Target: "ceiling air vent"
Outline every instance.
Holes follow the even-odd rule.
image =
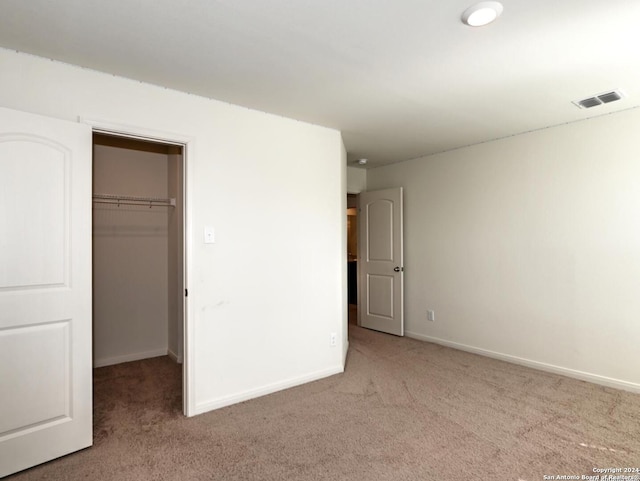
[[[623,98],[624,94],[619,90],[616,90],[607,92],[595,95],[595,96],[572,102],[577,106],[584,109],[589,108],[619,100]]]
[[[578,105],[582,108],[589,108],[597,106],[602,104],[602,102],[596,97],[592,97],[590,98],[584,99],[580,101],[578,101]]]
[[[598,99],[604,103],[607,103],[619,100],[623,97],[622,96],[619,92],[614,91],[603,94],[599,95],[598,94]]]

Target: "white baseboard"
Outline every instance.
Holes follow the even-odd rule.
[[[344,372],[344,366],[336,366],[331,368],[295,378],[293,378],[261,387],[261,388],[249,390],[238,394],[224,397],[202,403],[196,404],[193,415],[203,414],[203,413],[259,397],[314,381],[337,374]]]
[[[183,360],[182,356],[179,356],[174,352],[170,349],[168,349],[167,354],[173,361],[179,364],[182,364]]]
[[[111,365],[140,360],[150,358],[168,355],[167,348],[149,351],[134,353],[121,356],[111,357],[109,358],[95,359],[93,364],[94,368],[103,367]]]
[[[636,393],[640,393],[640,384],[630,382],[572,369],[514,356],[458,343],[424,335],[409,331],[405,331],[405,336],[415,339],[429,342],[488,357],[544,371],[562,375],[612,388],[620,389]]]

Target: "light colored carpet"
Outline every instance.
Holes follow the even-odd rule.
[[[12,476],[10,480],[242,480],[246,481],[293,480],[465,480],[542,480],[544,475],[592,475],[593,468],[640,466],[640,396],[526,368],[415,340],[394,337],[350,326],[350,349],[346,373],[189,419],[180,414],[180,368],[165,357],[97,369],[95,375],[95,447]]]

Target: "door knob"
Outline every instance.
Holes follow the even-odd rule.
[[[395,266],[394,270],[393,268],[394,272],[399,272],[403,271],[403,268],[397,266],[396,268]]]

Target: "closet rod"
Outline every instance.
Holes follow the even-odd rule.
[[[95,203],[99,203],[123,205],[142,205],[151,207],[152,206],[166,206],[175,207],[176,203],[176,198],[170,198],[146,197],[121,195],[101,194],[93,194],[93,199]]]

